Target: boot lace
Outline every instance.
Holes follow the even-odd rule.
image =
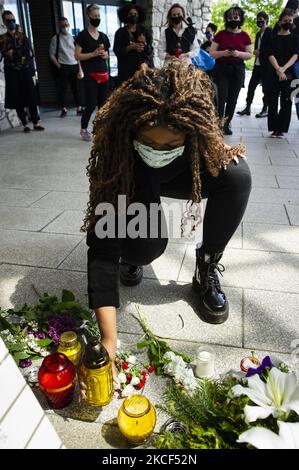
[[[205,282],[206,280],[206,286],[209,287],[215,287],[219,289],[220,289],[220,284],[217,272],[223,277],[223,272],[225,271],[225,267],[220,263],[214,262],[216,263],[210,263],[207,270],[206,277]]]

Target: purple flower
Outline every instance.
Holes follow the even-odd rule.
[[[46,337],[45,333],[41,331],[36,331],[38,332],[34,332],[34,337],[39,340],[41,339],[45,339]]]
[[[48,324],[48,335],[53,341],[55,345],[59,344],[60,337],[63,332],[68,331],[76,331],[78,327],[78,325],[77,321],[69,316],[65,315],[55,315],[51,317],[50,318]]]
[[[19,366],[20,368],[24,368],[28,367],[32,365],[32,360],[28,359],[24,359],[20,361]]]
[[[256,374],[260,375],[261,376],[264,371],[268,368],[272,369],[273,365],[269,356],[266,356],[263,360],[261,365],[255,369],[256,368],[249,368],[247,372],[246,377],[250,377]]]

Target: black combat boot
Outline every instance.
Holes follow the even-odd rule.
[[[229,305],[225,295],[221,288],[217,273],[217,270],[222,276],[222,272],[226,269],[219,262],[223,253],[207,254],[203,253],[201,249],[196,249],[196,264],[195,273],[193,279],[193,288],[199,295],[199,315],[202,320],[208,323],[215,324],[219,324],[223,323],[227,320],[229,311]]]
[[[258,118],[264,118],[268,116],[268,110],[267,106],[264,105],[262,110],[259,114],[258,112],[255,117]]]
[[[128,286],[136,286],[142,281],[143,277],[143,267],[141,266],[137,266],[126,263],[122,260],[120,262],[120,280],[123,285]]]

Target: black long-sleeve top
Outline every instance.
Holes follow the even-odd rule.
[[[105,306],[112,306],[119,307],[119,260],[122,250],[122,239],[114,238],[99,239],[96,235],[94,231],[87,233],[86,242],[89,247],[88,254],[88,285],[89,307],[93,309]],[[158,169],[149,167],[143,161],[136,151],[135,156],[134,172],[135,192],[134,202],[143,202],[148,208],[150,203],[156,202],[160,202],[161,189],[163,184],[172,185],[173,181],[173,194],[170,193],[166,195],[187,199],[191,198],[192,188],[192,182],[191,165],[186,150],[182,155],[166,166]],[[204,161],[201,162],[202,172],[206,172]]]
[[[151,68],[153,65],[153,50],[151,37],[147,29],[141,25],[138,25],[136,32],[129,32],[126,26],[121,28],[116,31],[113,50],[118,59],[118,73],[119,81],[123,82],[131,78],[138,69],[142,63],[147,63]],[[139,35],[144,34],[146,41],[146,45],[143,52],[131,51],[127,52],[127,47],[133,42],[137,42]]]

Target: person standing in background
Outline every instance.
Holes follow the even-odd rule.
[[[292,11],[294,16],[293,17],[293,25],[292,34],[296,34],[299,39],[299,17],[298,13],[299,5],[299,0],[289,0],[287,3],[286,8],[290,8]],[[299,61],[298,59],[294,65],[294,72],[297,79],[299,79]],[[297,93],[296,102],[295,100],[296,106],[296,110],[298,121],[299,119],[299,96]]]
[[[38,96],[32,73],[32,53],[29,41],[25,34],[16,31],[16,19],[11,11],[5,10],[2,14],[3,22],[7,28],[7,32],[0,36],[0,54],[4,59],[5,93],[5,109],[15,109],[20,120],[24,128],[25,133],[32,131],[28,125],[27,114],[24,107],[28,107],[34,130],[43,132],[44,128],[40,123],[38,108]]]
[[[60,94],[62,111],[60,117],[63,118],[67,115],[67,91],[70,84],[77,109],[77,115],[82,115],[82,108],[79,96],[79,87],[78,80],[83,79],[83,72],[80,64],[75,58],[75,49],[74,38],[69,32],[69,28],[70,26],[67,18],[62,17],[58,19],[59,25],[59,33],[52,38],[50,45],[49,52],[50,58],[59,73],[57,78],[60,82]]]
[[[186,16],[185,9],[180,4],[176,3],[168,10],[167,19],[168,26],[165,31],[161,33],[161,38],[158,45],[158,56],[162,64],[167,65],[172,59],[187,60],[191,65],[191,59],[198,55],[200,47],[199,46],[199,39],[198,34],[195,28],[186,22]]]
[[[268,55],[269,61],[272,67],[269,82],[269,101],[268,124],[268,131],[272,131],[271,138],[283,138],[285,133],[287,133],[290,125],[292,105],[291,95],[292,89],[291,85],[295,76],[294,65],[299,56],[299,47],[298,38],[295,34],[291,34],[293,27],[293,11],[288,9],[282,12],[279,19],[279,29],[278,34],[274,35],[269,48]],[[279,103],[280,101],[280,109],[278,112]]]
[[[267,81],[269,68],[269,64],[266,53],[268,47],[271,41],[272,35],[272,29],[268,27],[269,17],[266,12],[259,12],[256,19],[257,25],[260,29],[256,36],[254,53],[255,57],[255,62],[248,88],[246,103],[246,107],[241,111],[236,112],[238,115],[242,116],[251,114],[251,107],[257,86],[261,83],[263,91],[263,107],[260,113],[256,114],[256,118],[260,118],[267,117],[268,102],[267,91],[268,85]]]
[[[88,130],[88,125],[92,114],[96,107],[100,108],[107,100],[109,93],[109,73],[108,64],[110,43],[108,38],[103,32],[97,31],[101,21],[100,12],[100,8],[98,4],[92,4],[87,7],[86,12],[89,22],[88,28],[80,32],[75,41],[75,56],[76,60],[80,61],[84,73],[85,107],[81,120],[81,136],[84,141],[91,141],[91,135]]]
[[[146,12],[142,7],[135,5],[126,5],[118,10],[118,15],[120,22],[126,25],[117,30],[115,36],[113,49],[118,61],[118,83],[120,84],[132,77],[137,70],[145,65],[150,67],[154,67],[153,60],[153,50],[151,37],[147,29],[142,25],[146,18]]]
[[[210,55],[216,59],[215,72],[214,80],[217,86],[218,94],[218,111],[221,118],[226,118],[224,129],[224,134],[228,135],[232,135],[231,122],[233,118],[235,109],[240,91],[245,82],[245,65],[244,61],[252,58],[252,51],[251,40],[248,34],[240,29],[244,23],[244,10],[235,5],[224,12],[225,29],[216,34],[211,46]]]
[[[211,45],[218,28],[214,23],[209,23],[207,26],[205,33],[206,41],[201,45],[201,49],[209,53],[210,51]]]

